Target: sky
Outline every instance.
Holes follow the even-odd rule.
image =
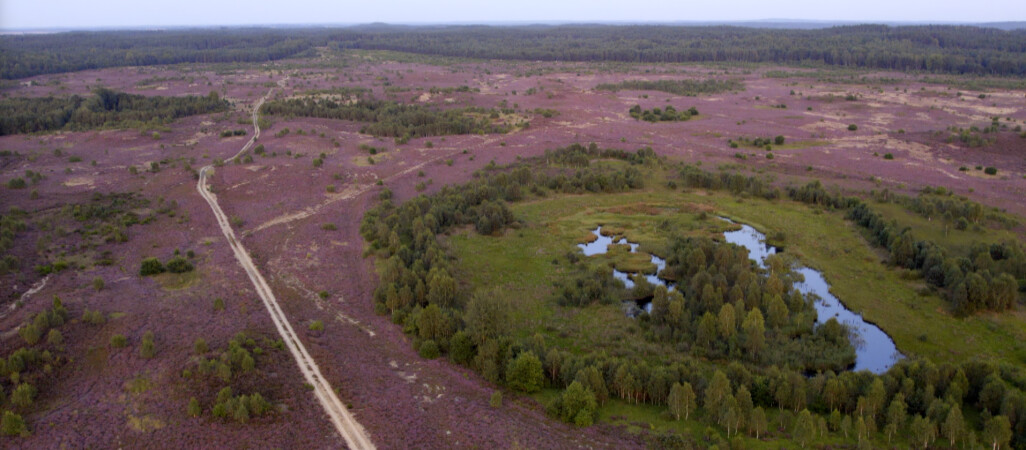
[[[739,21],[773,19],[828,20],[870,22],[979,22],[1026,21],[1026,0],[994,0],[983,2],[969,2],[962,0],[666,0],[627,1],[623,0],[516,0],[512,1],[458,0],[199,0],[0,0],[0,29],[90,28],[299,24],[345,24],[379,22],[398,23],[584,22],[607,22]]]

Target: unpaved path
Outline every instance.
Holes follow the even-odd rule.
[[[340,400],[299,338],[281,309],[273,292],[264,278],[254,264],[247,251],[237,239],[223,210],[219,207],[216,196],[208,189],[207,178],[214,167],[209,165],[201,168],[197,189],[210,206],[224,235],[232,249],[236,258],[249,277],[257,293],[266,307],[278,331],[300,369],[307,383],[312,386],[316,397],[350,449],[374,449],[373,444],[364,430]],[[273,88],[255,104],[252,115],[254,135],[235,156],[225,162],[230,162],[239,157],[252,147],[261,134],[257,119],[259,110],[264,101],[270,96]],[[279,80],[279,87],[285,82]]]

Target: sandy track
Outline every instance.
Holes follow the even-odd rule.
[[[233,251],[236,258],[249,277],[257,293],[266,307],[276,328],[298,365],[307,383],[312,386],[316,397],[349,448],[354,449],[373,449],[374,445],[362,427],[339,399],[329,382],[324,378],[318,366],[297,335],[280,307],[274,294],[264,278],[254,264],[247,251],[237,239],[225,214],[218,204],[216,196],[208,189],[207,178],[213,167],[209,165],[201,168],[197,190],[210,206],[224,235]],[[273,91],[273,88],[254,105],[252,116],[255,131],[253,136],[234,157],[224,162],[230,162],[239,157],[252,147],[261,134],[257,119],[260,107]],[[280,87],[285,79],[279,82]]]

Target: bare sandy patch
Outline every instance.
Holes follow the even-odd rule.
[[[72,177],[64,181],[63,185],[67,187],[71,187],[86,186],[93,187],[95,182],[94,178],[90,177],[86,177]]]

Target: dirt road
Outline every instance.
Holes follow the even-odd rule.
[[[349,448],[354,449],[373,449],[374,445],[364,430],[340,400],[295,332],[266,281],[254,264],[247,251],[237,239],[225,214],[218,204],[216,196],[208,189],[207,178],[214,168],[209,165],[201,169],[197,189],[210,206],[224,235],[233,251],[236,258],[246,272],[267,309],[275,326],[300,369],[307,383],[313,386],[314,394]],[[273,88],[255,104],[252,115],[254,130],[253,136],[234,157],[224,162],[228,163],[242,155],[253,146],[260,135],[260,129],[257,121],[259,109],[263,103],[273,92]]]

